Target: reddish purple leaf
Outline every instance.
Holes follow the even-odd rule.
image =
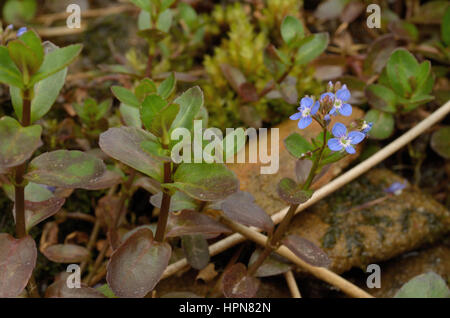
[[[98,181],[105,172],[106,168],[103,161],[92,155],[80,151],[72,150],[57,150],[50,152],[44,153],[32,160],[29,166],[28,172],[25,176],[26,179],[35,183],[64,188],[87,188]]]
[[[247,269],[245,265],[241,263],[237,263],[232,266],[224,272],[222,284],[223,292],[226,298],[253,298],[256,294],[260,285],[260,281],[255,277],[249,276],[247,273]]]
[[[116,172],[108,170],[106,170],[105,173],[93,182],[85,186],[84,188],[88,190],[98,190],[110,188],[122,182],[122,176]]]
[[[65,198],[59,198],[55,197],[44,201],[38,202],[25,201],[25,215],[26,227],[27,231],[36,225],[48,218],[54,215],[61,209],[65,202]]]
[[[107,195],[98,201],[97,208],[96,206],[95,212],[96,216],[100,222],[108,228],[114,228],[117,216],[118,208],[120,200],[119,196]]]
[[[291,270],[292,267],[287,260],[275,253],[272,253],[257,270],[255,274],[256,277],[266,277],[279,275],[288,271]],[[250,267],[258,258],[262,251],[257,248],[251,256],[249,262]]]
[[[171,213],[169,217],[168,225],[168,229],[166,235],[168,237],[173,237],[186,235],[203,234],[207,236],[207,238],[214,237],[220,234],[225,233],[229,233],[231,232],[228,228],[207,215],[198,212],[185,210],[178,213]]]
[[[186,235],[181,237],[182,243],[182,247],[187,260],[190,265],[195,269],[200,270],[204,268],[208,265],[210,261],[209,246],[205,236],[200,234],[194,235]]]
[[[78,263],[83,261],[89,257],[89,251],[84,247],[78,245],[70,244],[57,244],[49,246],[42,251],[45,256],[50,260],[54,262],[61,263]]]
[[[101,292],[93,288],[88,287],[82,284],[80,288],[68,288],[66,280],[60,279],[55,282],[48,287],[45,294],[45,298],[106,298]]]
[[[290,235],[283,240],[283,244],[287,246],[294,254],[309,264],[314,266],[321,267],[328,267],[330,263],[330,260],[325,252],[313,243],[306,239],[294,234],[295,235]]]
[[[139,298],[143,297],[154,288],[159,281],[170,260],[171,252],[171,248],[169,244],[165,243],[161,243],[153,240],[153,236],[151,230],[145,228],[138,231],[130,237],[115,251],[111,257],[107,267],[107,281],[116,296],[121,297]]]
[[[271,218],[264,210],[254,203],[254,198],[249,192],[239,191],[229,196],[222,202],[221,207],[225,215],[234,221],[241,223],[247,226],[253,226],[264,230],[268,232],[272,231],[274,224]]]
[[[252,83],[247,82],[240,85],[239,84],[238,93],[241,98],[242,98],[243,102],[254,102],[259,100],[259,97],[256,88]]]
[[[25,288],[36,264],[37,252],[36,246],[34,241],[29,235],[21,239],[16,239],[5,233],[0,233],[0,298],[17,297]]]
[[[237,92],[239,92],[239,87],[243,84],[247,82],[247,81],[244,74],[238,69],[229,65],[224,63],[220,65],[220,67],[224,76],[230,84],[233,89]]]

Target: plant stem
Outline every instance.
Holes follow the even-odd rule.
[[[294,216],[299,204],[291,204],[288,211],[278,227],[276,229],[273,235],[269,238],[264,250],[259,256],[255,263],[251,265],[248,271],[248,275],[254,275],[259,267],[263,264],[267,257],[269,257],[272,252],[278,248],[280,242],[283,238],[288,229],[292,219]],[[326,127],[323,126],[323,131],[324,135],[323,139],[323,143],[321,147],[317,158],[314,162],[307,179],[305,183],[302,187],[303,190],[308,190],[311,185],[313,181],[322,158],[326,145],[326,134],[327,132]]]
[[[23,186],[24,181],[23,177],[25,173],[27,162],[26,162],[15,168],[15,207],[16,229],[16,234],[17,238],[22,238],[26,236],[25,211],[25,207],[24,184]],[[29,90],[25,90],[23,94],[23,100],[22,121],[21,123],[24,128],[30,125],[31,111],[31,105],[30,94]]]
[[[26,230],[25,215],[25,209],[24,176],[27,166],[27,162],[25,162],[19,166],[15,170],[15,209],[16,231],[16,235],[18,239],[25,237],[27,234]],[[30,92],[28,89],[23,92],[23,100],[22,119],[21,124],[24,128],[31,124],[31,105]],[[29,294],[32,297],[36,298],[40,297],[35,279],[32,273],[27,286]]]
[[[171,197],[167,190],[163,190],[163,194],[160,212],[158,220],[157,228],[155,236],[155,240],[159,242],[163,242],[165,234],[167,223],[169,215],[169,212]],[[171,162],[164,162],[164,183],[172,183],[171,168]]]

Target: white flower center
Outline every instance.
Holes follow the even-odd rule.
[[[305,108],[302,112],[302,117],[306,117],[310,116],[311,112],[312,111],[308,108]]]
[[[345,136],[344,136],[340,138],[340,143],[344,148],[351,145],[351,143],[350,139],[349,139]]]
[[[342,100],[336,98],[334,103],[334,107],[337,109],[340,109],[341,108],[343,104]]]
[[[369,126],[367,122],[368,121],[364,121],[362,125],[362,126],[361,130],[365,130],[365,129],[369,128]]]

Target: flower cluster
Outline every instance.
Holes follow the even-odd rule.
[[[351,97],[351,93],[345,84],[343,86],[338,82],[334,84],[330,82],[328,85],[328,92],[321,95],[319,100],[315,100],[314,97],[306,96],[301,99],[300,104],[298,108],[298,112],[289,117],[292,120],[299,120],[298,125],[299,129],[304,129],[310,125],[314,119],[323,127],[328,127],[332,117],[337,115],[348,116],[352,115],[352,106],[348,103]],[[356,152],[353,146],[365,139],[372,127],[372,123],[360,119],[357,129],[349,132],[347,128],[344,124],[338,122],[334,124],[331,132],[335,138],[329,139],[327,144],[329,149],[333,151],[345,151],[350,154],[354,154]]]

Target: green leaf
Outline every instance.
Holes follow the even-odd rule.
[[[42,61],[40,61],[38,57],[31,48],[27,46],[24,42],[19,39],[8,42],[8,51],[11,58],[21,72],[24,84],[28,84],[31,76],[36,73],[41,65]],[[27,32],[32,32],[31,30]]]
[[[208,164],[204,163],[182,163],[177,169],[174,175],[174,183],[167,183],[162,185],[165,187],[171,189],[176,189],[184,192],[194,198],[203,201],[214,201],[223,199],[237,191],[239,187],[239,181],[236,177],[235,174],[224,165],[215,163]]]
[[[157,114],[161,112],[168,104],[163,98],[156,94],[152,94],[147,96],[143,102],[140,109],[141,119],[145,127],[149,130],[151,130],[152,124]]]
[[[176,191],[171,197],[170,205],[169,210],[171,212],[176,212],[184,210],[190,210],[194,211],[199,209],[200,202],[192,198],[184,193],[180,191]],[[163,193],[159,191],[156,195],[151,196],[150,201],[152,205],[158,208],[161,208],[161,205]]]
[[[284,19],[281,25],[281,35],[285,43],[290,47],[294,47],[303,39],[304,35],[304,30],[301,21],[294,17],[287,15]]]
[[[32,96],[31,107],[31,121],[32,123],[46,115],[53,105],[59,95],[60,91],[64,85],[67,72],[67,68],[66,68],[48,77],[34,85],[34,92]],[[23,99],[22,98],[20,89],[16,87],[10,87],[10,92],[11,98],[15,112],[18,118],[22,118]]]
[[[416,81],[414,89],[414,93],[413,96],[422,95],[426,95],[430,94],[433,88],[434,80],[434,79],[431,68],[431,62],[429,61],[425,61],[420,64],[417,74],[416,72]]]
[[[143,10],[148,11],[146,12],[151,12],[152,10],[152,1],[154,0],[130,0],[131,2]]]
[[[118,298],[110,288],[107,284],[105,284],[96,288],[99,292],[100,292],[105,296],[108,298]]]
[[[395,294],[394,298],[450,298],[450,291],[444,280],[440,276],[434,272],[430,272],[423,274],[419,275],[413,278],[401,287],[399,291]]]
[[[20,88],[24,87],[22,80],[22,76],[20,71],[14,63],[14,62],[9,55],[9,52],[7,48],[3,46],[0,46],[0,83],[2,83]]]
[[[29,85],[31,86],[40,81],[64,69],[76,59],[81,52],[83,46],[78,44],[76,45],[70,45],[66,47],[56,49],[52,51],[45,55],[42,65],[36,74],[33,75]]]
[[[151,79],[147,78],[145,78],[137,85],[134,91],[134,95],[138,98],[137,99],[141,101],[145,99],[145,97],[149,95],[150,94],[156,93],[157,89],[155,84]]]
[[[42,146],[41,136],[42,130],[41,126],[35,125],[27,127],[23,127],[13,118],[5,116],[0,119],[0,174],[10,168],[18,166],[27,161],[40,146]]]
[[[145,151],[141,146],[144,141],[156,141],[156,137],[140,128],[130,127],[121,127],[119,128],[111,128],[100,135],[99,146],[106,154],[115,159],[120,161],[129,166],[145,174],[158,181],[162,181],[162,174],[163,162],[158,158]]]
[[[419,69],[419,65],[416,59],[411,53],[404,49],[396,49],[391,55],[387,63],[386,69],[388,78],[392,88],[397,94],[405,98],[407,95],[412,93],[411,78],[415,77]]]
[[[293,133],[287,137],[284,141],[285,146],[289,153],[295,157],[300,158],[305,155],[306,152],[311,151],[314,149],[313,147],[307,140],[297,133]]]
[[[129,106],[123,103],[121,103],[120,107],[119,105],[119,110],[122,118],[126,125],[131,127],[140,128],[142,127],[142,123],[140,117],[140,113],[139,109],[135,107]]]
[[[20,24],[26,22],[31,21],[36,14],[37,6],[36,0],[20,0],[22,1],[14,0],[9,0],[4,4],[3,11],[3,17],[5,22],[12,24]]]
[[[450,5],[446,10],[444,16],[442,20],[441,27],[441,35],[443,43],[448,47],[449,45],[450,47]]]
[[[166,9],[159,14],[157,21],[157,28],[162,31],[167,33],[169,30],[172,24],[173,16],[172,10],[170,9]]]
[[[139,31],[138,31],[137,35],[145,39],[150,42],[157,42],[163,39],[166,35],[167,34],[162,31],[157,29],[147,28],[149,29],[143,29]]]
[[[154,288],[161,278],[164,271],[168,265],[172,251],[170,246],[167,242],[161,243],[154,240],[150,229],[144,228],[139,230],[131,236],[121,245],[113,253],[107,266],[107,274],[106,279],[114,294],[120,297],[131,297],[136,298],[143,297]]]
[[[396,94],[390,89],[382,85],[378,84],[372,84],[367,86],[365,90],[365,94],[367,98],[370,105],[380,110],[390,113],[396,113],[396,105],[397,101]]]
[[[157,90],[158,96],[159,94],[162,98],[166,99],[171,95],[175,88],[176,81],[173,71],[159,86]]]
[[[298,44],[299,48],[296,54],[295,61],[296,65],[303,65],[313,60],[320,55],[325,51],[328,45],[329,41],[329,33],[316,33],[318,34],[313,34],[305,38]]]
[[[179,111],[179,107],[177,104],[173,104],[167,105],[167,102],[158,95],[148,95],[142,104],[141,113],[141,118],[144,125],[149,131],[159,137],[168,136],[168,132],[169,128],[177,115]]]
[[[37,183],[64,188],[89,188],[90,184],[95,184],[100,177],[105,173],[106,168],[103,162],[95,156],[80,151],[58,150],[56,151],[48,152],[41,155],[32,160],[25,178],[30,181]]]
[[[134,107],[139,108],[141,104],[137,97],[135,96],[133,92],[123,87],[119,86],[113,86],[111,89],[115,97],[121,102],[126,105]]]
[[[156,157],[158,157],[165,161],[170,161],[170,154],[168,149],[164,149],[161,144],[161,143],[154,141],[148,140],[146,140],[142,142],[141,147],[148,153]]]
[[[428,95],[415,95],[408,99],[399,99],[399,103],[403,105],[402,112],[409,112],[413,110],[422,105],[434,100],[434,96]]]
[[[434,151],[444,158],[449,159],[450,159],[450,126],[443,126],[438,130],[434,132],[431,138],[431,146]]]
[[[186,235],[181,237],[182,247],[187,260],[190,265],[195,269],[200,270],[207,266],[210,260],[209,247],[208,243],[204,235],[200,234],[195,235]]]
[[[0,233],[0,282],[0,298],[9,298],[18,297],[25,288],[33,272],[33,270],[36,264],[37,254],[36,244],[33,238],[28,235],[21,239],[17,239],[6,233]]]
[[[277,191],[280,197],[284,200],[290,204],[300,204],[305,202],[310,199],[313,193],[311,190],[302,190],[300,186],[293,180],[289,178],[284,178],[278,183]]]
[[[395,120],[392,114],[380,111],[376,109],[372,109],[365,115],[365,120],[374,124],[370,132],[370,137],[376,139],[385,139],[391,136],[394,130],[395,124]]]
[[[180,110],[173,122],[170,128],[172,130],[179,127],[183,127],[189,129],[187,130],[192,130],[193,126],[193,122],[200,110],[203,105],[203,92],[198,86],[194,86],[196,87],[191,88],[186,91],[180,96],[175,99],[173,103],[179,105]]]
[[[237,128],[232,132],[227,134],[223,140],[222,143],[222,148],[224,152],[223,160],[225,163],[227,158],[232,158],[236,154],[245,146],[246,138],[245,132],[243,128]],[[229,144],[229,146],[226,145]]]
[[[160,10],[164,10],[170,7],[176,0],[161,0],[160,4],[161,6],[160,5]]]
[[[188,4],[184,2],[180,2],[178,6],[179,13],[180,17],[186,24],[189,28],[190,30],[194,29],[198,22],[198,17],[196,11]]]

